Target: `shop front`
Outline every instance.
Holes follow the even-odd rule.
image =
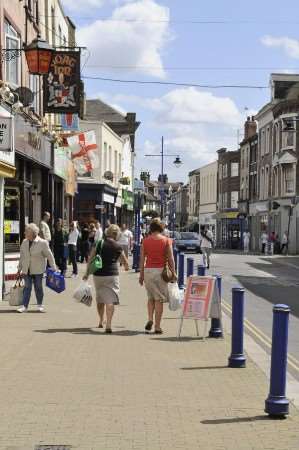
[[[1,107],[0,108],[0,229],[4,230],[3,237],[0,241],[0,301],[3,300],[5,288],[4,289],[5,259],[4,250],[6,238],[9,239],[10,233],[16,229],[18,232],[18,223],[13,215],[11,222],[5,221],[5,196],[4,198],[5,184],[6,180],[14,178],[15,174],[15,163],[14,140],[14,119],[11,114]],[[13,201],[18,202],[17,197]]]
[[[130,190],[123,189],[122,194],[122,212],[121,223],[125,223],[126,224],[128,228],[132,229],[134,225],[134,196],[133,192],[129,191]]]
[[[261,250],[261,235],[264,230],[268,234],[271,226],[270,222],[269,211],[269,201],[263,201],[259,202],[249,203],[249,218],[248,216],[249,229],[251,236],[251,244],[250,246],[251,250],[258,252]],[[276,221],[279,219],[277,218],[274,220]]]
[[[239,217],[239,212],[227,212],[218,214],[217,227],[217,246],[221,248],[226,249],[241,250],[243,245],[242,242],[242,237],[246,227],[245,217]]]
[[[81,223],[89,223],[98,220],[102,223],[102,227],[106,227],[108,220],[112,223],[115,223],[116,219],[116,209],[115,205],[117,196],[117,189],[105,184],[85,183],[78,182],[78,192],[75,197],[74,216],[74,220],[77,220]]]
[[[19,252],[20,244],[24,237],[25,225],[31,222],[39,224],[43,211],[48,210],[53,217],[54,205],[54,192],[53,177],[51,173],[52,165],[52,144],[33,123],[29,123],[23,116],[17,115],[14,119],[15,153],[15,162],[16,170],[15,177],[7,180],[5,184],[4,199],[5,197],[5,215],[4,219],[6,223],[13,222],[10,233],[5,236],[5,254]]]

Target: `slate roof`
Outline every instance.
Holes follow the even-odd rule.
[[[126,116],[101,100],[99,99],[91,99],[86,101],[86,113],[85,118],[91,120],[96,120],[106,122],[115,122],[120,123],[118,122],[126,123]]]

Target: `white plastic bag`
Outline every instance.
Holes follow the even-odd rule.
[[[23,301],[24,281],[20,279],[18,279],[10,290],[9,295],[9,305],[12,306],[18,306],[22,305]]]
[[[180,307],[182,295],[177,283],[168,283],[168,292],[169,306],[169,310],[171,311],[175,311],[179,309]]]
[[[85,304],[87,306],[91,306],[92,302],[92,289],[90,285],[89,285],[87,281],[82,281],[78,288],[74,291],[73,297],[77,302]]]

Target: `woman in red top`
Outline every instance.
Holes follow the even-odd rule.
[[[162,334],[163,332],[161,328],[161,320],[163,312],[163,303],[168,302],[168,286],[161,276],[167,258],[170,268],[174,273],[175,269],[172,247],[168,238],[162,235],[164,227],[160,219],[153,219],[150,225],[150,235],[143,240],[141,249],[140,264],[140,277],[139,281],[141,285],[145,284],[148,297],[148,321],[145,327],[146,332],[150,332],[153,326],[154,314],[155,312],[155,334]]]

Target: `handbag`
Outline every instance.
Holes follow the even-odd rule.
[[[60,293],[64,291],[66,287],[65,286],[65,279],[63,275],[51,269],[47,269],[46,284],[46,286],[57,293]]]
[[[101,254],[102,249],[103,245],[103,240],[101,240],[97,243],[96,248],[96,254],[91,260],[89,264],[88,271],[89,274],[93,274],[97,271],[101,269],[102,269],[103,265]]]
[[[166,245],[166,249],[165,262],[164,267],[161,274],[162,279],[167,283],[169,283],[177,281],[177,276],[175,272],[170,268],[167,256],[167,247]],[[168,244],[169,246],[169,243]]]
[[[18,278],[13,286],[10,290],[9,297],[9,305],[12,306],[18,306],[22,305],[23,301],[24,282],[22,279],[23,278]]]

